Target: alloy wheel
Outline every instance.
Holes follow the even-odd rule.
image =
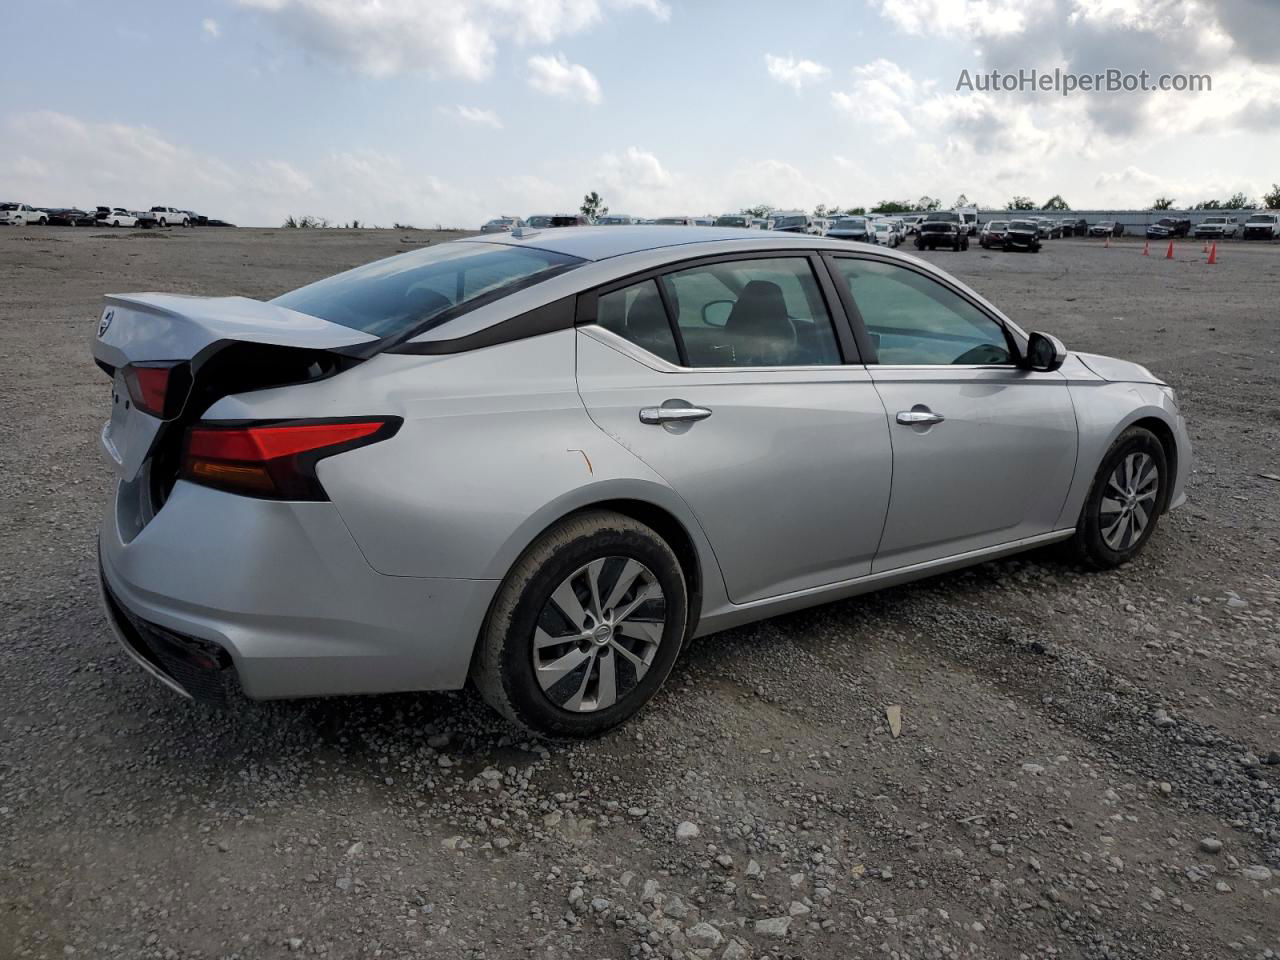
[[[1127,455],[1118,463],[1109,478],[1100,505],[1100,526],[1102,538],[1110,549],[1120,552],[1130,549],[1140,540],[1152,517],[1160,487],[1159,467],[1148,453],[1135,452]]]
[[[563,710],[588,713],[609,708],[632,693],[648,671],[661,645],[666,623],[666,601],[659,582],[647,565],[629,557],[611,556],[591,561],[576,570],[553,591],[540,613],[533,637],[534,674],[548,699]]]

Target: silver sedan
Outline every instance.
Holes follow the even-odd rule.
[[[1138,364],[1066,350],[1052,335],[1025,332],[972,289],[910,255],[806,235],[710,228],[622,226],[493,234],[412,251],[319,281],[270,301],[147,294],[108,296],[92,348],[113,384],[101,443],[118,478],[100,530],[101,584],[110,621],[129,653],[158,679],[184,696],[273,698],[458,688],[471,681],[501,714],[546,736],[593,736],[625,720],[655,695],[691,637],[1061,541],[1084,563],[1110,568],[1131,559],[1151,538],[1163,512],[1182,503],[1192,454],[1173,390]]]

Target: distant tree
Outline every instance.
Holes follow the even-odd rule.
[[[419,229],[413,225],[409,224],[403,224],[396,221],[393,225],[393,229],[400,230],[414,230]]]
[[[970,206],[971,204],[966,194],[961,193],[954,202],[952,206],[955,209]]]
[[[870,209],[872,213],[890,214],[911,212],[914,208],[910,201],[881,201]]]
[[[1273,183],[1271,191],[1264,194],[1262,199],[1266,209],[1275,209],[1280,208],[1280,184]]]
[[[819,204],[814,208],[813,215],[816,218],[824,218],[838,212],[838,208],[834,206],[829,210],[825,204]]]
[[[586,194],[580,208],[580,212],[590,220],[594,221],[599,217],[607,214],[609,209],[600,196],[596,191],[592,191]]]
[[[1071,209],[1069,205],[1060,194],[1056,194],[1044,203],[1042,209],[1058,211],[1068,211]]]
[[[916,207],[917,210],[926,212],[939,210],[941,207],[941,201],[937,198],[927,195],[923,195],[917,200]]]
[[[767,218],[776,209],[774,206],[766,204],[760,204],[755,206],[741,209],[739,213],[757,218]]]
[[[1216,210],[1224,208],[1222,203],[1215,199],[1198,202],[1191,208],[1195,210]]]
[[[299,217],[289,216],[282,226],[286,228],[301,228],[305,229],[314,228],[326,228],[330,226],[330,222],[326,219],[310,215],[306,215]]]
[[[1223,205],[1224,209],[1255,209],[1255,202],[1241,192],[1237,192],[1226,200]]]
[[[1152,206],[1153,210],[1163,211],[1168,210],[1173,208],[1175,202],[1175,198],[1162,197],[1158,197],[1154,202]]]
[[[845,214],[855,216],[861,216],[866,214],[866,208],[861,206],[856,207],[850,207],[845,210]]]
[[[1005,209],[1011,211],[1031,210],[1036,208],[1034,202],[1028,197],[1019,195],[1014,197],[1006,204]]]

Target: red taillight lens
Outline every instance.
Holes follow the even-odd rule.
[[[184,362],[164,362],[160,363],[130,364],[123,368],[122,373],[132,402],[140,411],[160,419],[171,419],[177,416],[185,403],[190,387],[189,365]]]
[[[293,500],[328,500],[316,476],[315,465],[323,458],[388,438],[398,431],[400,418],[369,418],[356,420],[295,421],[280,423],[194,426],[188,433],[180,472],[184,479],[236,493],[267,498]]]

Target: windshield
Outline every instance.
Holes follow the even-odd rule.
[[[1258,223],[1269,224],[1275,222],[1274,216],[1268,215],[1254,215],[1249,218],[1248,223]]]
[[[1114,226],[1114,221],[1102,221],[1095,225],[1101,227],[1110,227]]]
[[[0,203],[0,210],[17,210],[19,205],[15,203]]]
[[[990,221],[987,226],[989,230],[998,230],[1007,228],[1007,222],[1001,221]]]
[[[1226,222],[1226,219],[1223,217],[1209,217],[1202,221],[1206,224],[1222,224]]]
[[[832,229],[860,230],[864,229],[865,219],[854,217],[836,219]]]
[[[1023,220],[1010,222],[1009,230],[1024,230],[1035,231],[1037,230],[1037,226],[1034,222]]]
[[[960,218],[957,214],[948,212],[936,212],[928,215],[927,222],[942,222],[953,223],[960,222]]]
[[[271,303],[381,337],[402,334],[414,328],[430,329],[432,320],[453,309],[481,299],[490,300],[501,292],[509,293],[577,266],[583,260],[550,251],[491,243],[456,242],[393,256],[322,280],[277,297]]]
[[[525,221],[529,227],[536,228],[545,228],[551,226],[552,217],[544,215],[535,215],[530,217]]]
[[[744,227],[748,226],[748,221],[746,217],[740,216],[727,215],[716,218],[714,225],[724,227]]]
[[[658,218],[653,222],[658,225],[686,225],[688,221],[687,218],[681,217],[666,217],[662,218]]]
[[[775,229],[782,229],[807,225],[807,218],[803,216],[783,216],[775,219],[774,224]]]

